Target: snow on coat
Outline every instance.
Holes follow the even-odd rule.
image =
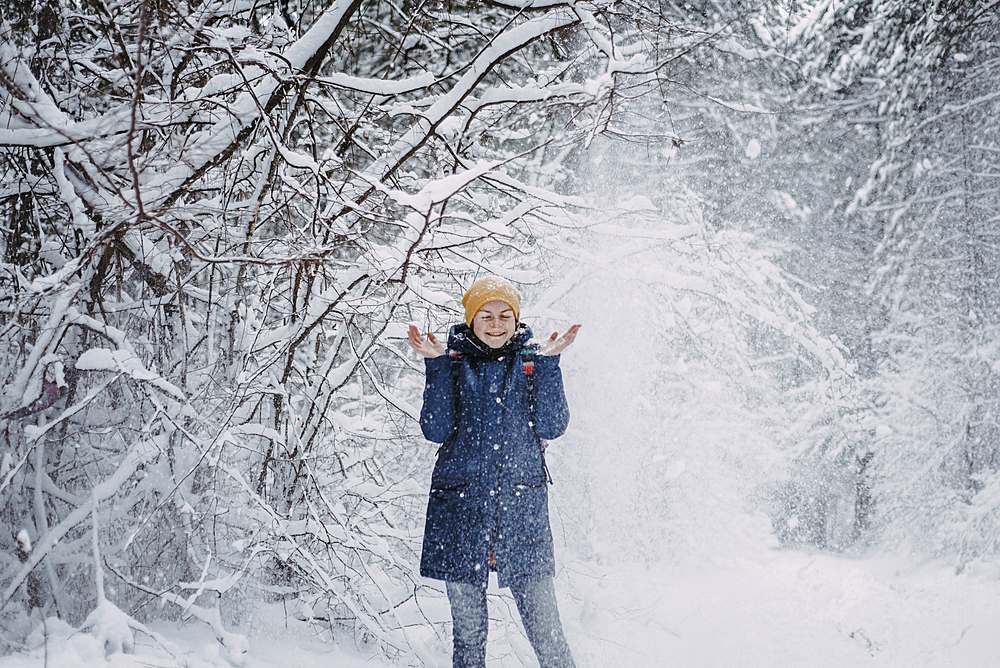
[[[548,513],[547,474],[537,438],[553,440],[564,433],[570,419],[557,356],[534,356],[535,430],[531,426],[528,394],[521,353],[532,337],[530,329],[520,324],[511,340],[499,350],[492,350],[477,340],[464,322],[450,329],[448,350],[461,355],[461,362],[452,362],[448,355],[425,359],[426,381],[420,423],[426,439],[441,444],[432,476],[421,559],[421,576],[453,582],[487,585],[491,547],[495,556],[499,585],[504,587],[520,577],[555,576],[553,545]]]

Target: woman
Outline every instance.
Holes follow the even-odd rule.
[[[466,322],[451,328],[447,349],[430,332],[424,338],[413,325],[409,329],[409,345],[425,358],[426,382],[420,422],[426,439],[441,444],[432,477],[421,561],[421,575],[445,581],[452,612],[454,640],[453,664],[454,668],[485,668],[488,621],[486,592],[489,570],[496,570],[499,586],[510,588],[541,668],[572,668],[574,663],[559,620],[553,583],[555,573],[552,537],[548,517],[544,442],[564,434],[569,416],[559,365],[559,354],[574,341],[580,326],[576,324],[560,338],[556,332],[540,346],[531,346],[532,331],[519,321],[521,297],[507,280],[492,276],[476,281],[462,299]]]

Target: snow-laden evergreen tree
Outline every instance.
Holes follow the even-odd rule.
[[[839,161],[845,167],[847,197],[824,208],[824,215],[866,289],[866,312],[850,317],[862,335],[850,343],[863,373],[857,395],[856,432],[867,443],[865,452],[881,534],[893,544],[908,544],[922,554],[956,554],[961,563],[996,554],[995,480],[1000,463],[995,337],[998,318],[995,228],[998,135],[996,86],[1000,79],[995,2],[938,2],[917,4],[891,0],[816,3],[804,6],[792,49],[807,82],[816,85],[809,97],[838,139]]]

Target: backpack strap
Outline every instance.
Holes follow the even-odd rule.
[[[543,467],[549,484],[554,484],[545,459],[545,452],[548,442],[538,436],[535,423],[536,415],[535,379],[534,372],[534,365],[537,352],[537,346],[523,348],[520,352],[527,390],[529,409],[529,422],[541,455]]]
[[[460,374],[461,364],[463,360],[464,356],[460,353],[449,350],[448,355],[453,378],[457,379]]]
[[[534,362],[536,354],[536,349],[532,348],[525,348],[520,352],[529,400],[529,406],[532,423],[534,427],[535,405],[535,392]]]
[[[463,355],[449,349],[447,352],[449,358],[451,371],[453,380],[454,404],[454,411],[456,422],[460,413],[460,407],[458,383],[463,359]]]

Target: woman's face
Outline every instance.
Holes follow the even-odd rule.
[[[503,301],[491,301],[482,306],[474,316],[472,326],[474,334],[483,342],[493,349],[499,349],[509,341],[515,332],[516,320],[513,309]]]

